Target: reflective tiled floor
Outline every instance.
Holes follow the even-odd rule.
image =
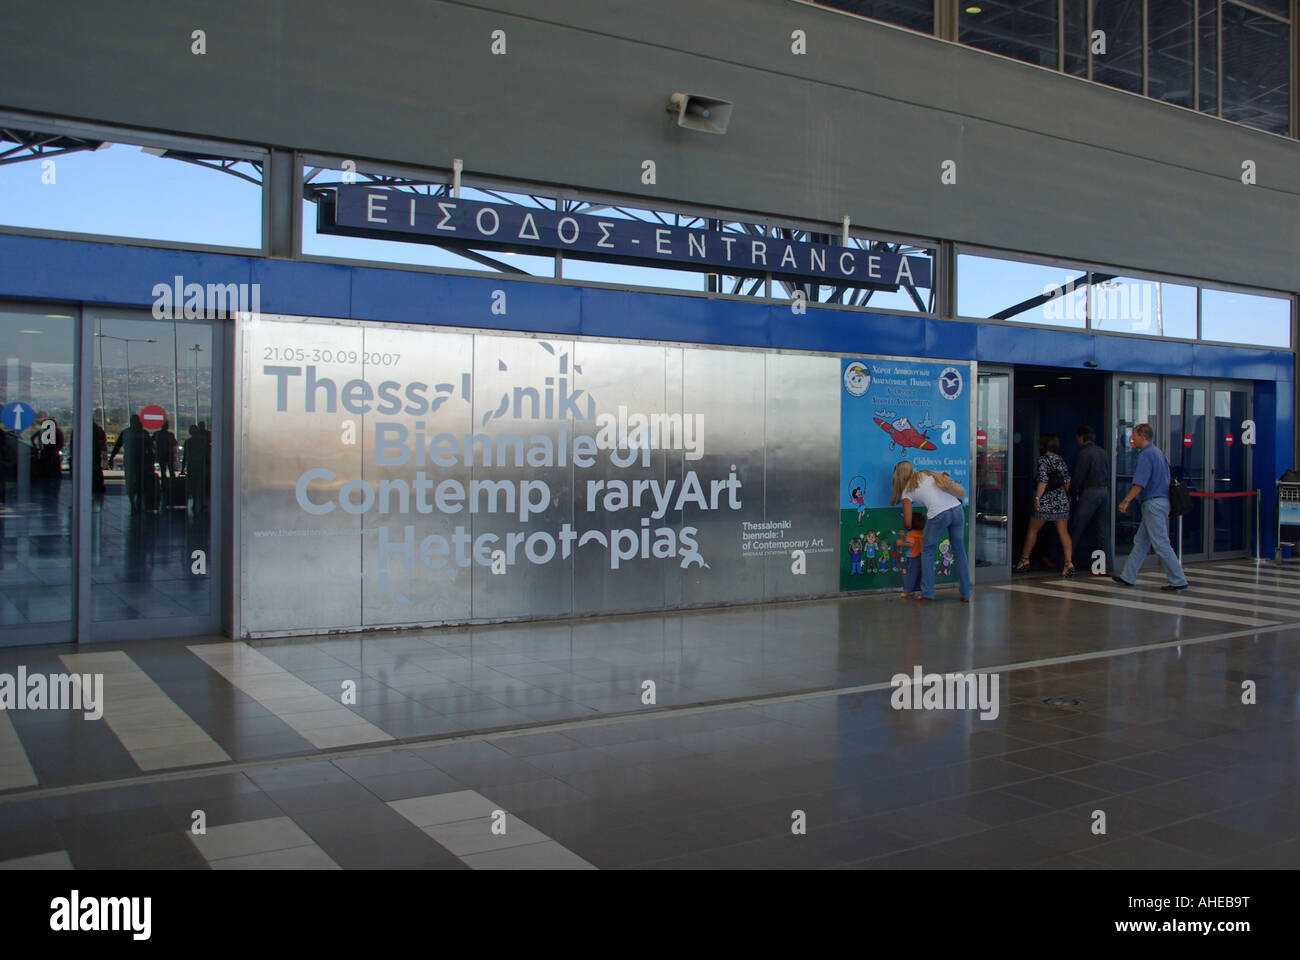
[[[0,712],[0,867],[67,867],[575,869],[654,868],[1293,867],[1300,865],[1300,737],[1300,569],[1242,562],[1189,568],[1192,590],[1169,595],[1153,565],[1136,589],[1098,578],[1020,580],[979,587],[970,606],[948,593],[927,607],[888,596],[647,616],[243,644],[216,637],[91,647],[33,647],[0,651],[0,673],[100,672],[107,684],[101,721],[66,711]],[[998,674],[1001,712],[992,720],[964,710],[893,710],[889,679],[920,666],[926,673],[974,669]]]

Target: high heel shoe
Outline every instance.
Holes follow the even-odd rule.
[[[1061,576],[1066,577],[1072,577],[1074,573],[1075,568],[1072,562],[1067,562],[1062,572]]]
[[[1030,561],[1026,558],[1022,558],[1017,563],[1013,569],[1013,573],[1022,573],[1028,571],[1030,567]]]

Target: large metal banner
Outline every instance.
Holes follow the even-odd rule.
[[[321,198],[318,208],[317,232],[505,251],[561,250],[569,257],[695,270],[710,267],[735,275],[771,275],[895,291],[901,285],[926,289],[932,286],[930,258],[889,252],[669,225],[619,217],[606,217],[506,204],[412,193],[366,185],[339,186]]]
[[[898,543],[908,532],[903,528],[901,506],[891,505],[894,466],[906,458],[916,468],[948,473],[969,490],[970,480],[971,405],[970,364],[857,358],[842,359],[839,519],[839,587],[844,591],[900,587],[908,545]],[[957,578],[947,537],[941,541],[935,558],[936,582],[951,582]]]
[[[609,612],[833,594],[837,587],[835,493],[839,471],[837,418],[830,416],[841,375],[835,357],[478,333],[445,328],[264,317],[242,328],[243,378],[240,632],[245,636]]]

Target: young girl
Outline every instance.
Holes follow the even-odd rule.
[[[912,514],[912,525],[906,536],[897,540],[898,547],[908,546],[908,555],[904,563],[902,599],[908,599],[919,590],[921,567],[920,559],[923,542],[923,531],[925,527],[925,517],[917,512]]]

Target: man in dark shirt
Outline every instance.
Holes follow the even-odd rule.
[[[1120,575],[1111,578],[1118,583],[1133,587],[1150,549],[1154,548],[1169,581],[1161,590],[1178,591],[1187,589],[1188,583],[1178,558],[1171,545],[1168,531],[1170,476],[1169,464],[1165,456],[1153,442],[1153,432],[1149,424],[1138,424],[1133,431],[1133,444],[1140,451],[1131,489],[1119,504],[1119,512],[1125,512],[1134,499],[1140,500],[1142,521],[1134,539],[1132,550]]]
[[[1073,563],[1080,568],[1092,566],[1083,547],[1084,541],[1082,535],[1086,530],[1093,549],[1100,549],[1103,553],[1104,564],[1102,570],[1093,572],[1097,575],[1104,575],[1111,570],[1108,538],[1109,504],[1109,463],[1105,450],[1095,443],[1096,434],[1092,426],[1084,425],[1077,428],[1076,435],[1079,451],[1072,479],[1079,493],[1070,535],[1074,551]]]

